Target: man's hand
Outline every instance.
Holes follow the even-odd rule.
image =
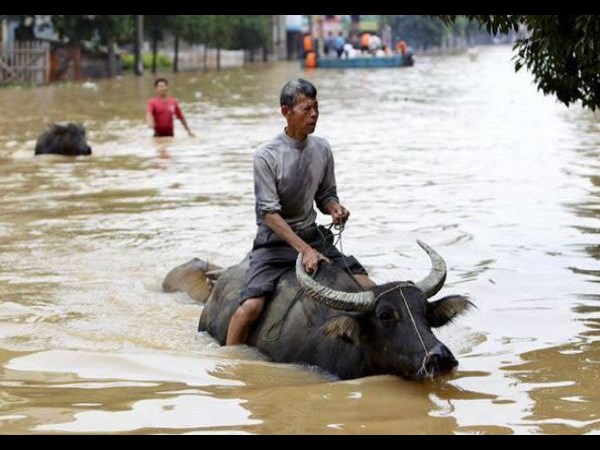
[[[311,274],[317,270],[320,261],[325,261],[330,264],[332,262],[327,258],[311,247],[308,247],[307,249],[301,252],[302,256],[302,262],[306,273]]]
[[[332,221],[335,225],[342,225],[346,223],[350,215],[350,211],[343,206],[339,204],[334,204],[330,210],[331,211]]]

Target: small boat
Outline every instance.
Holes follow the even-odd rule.
[[[414,59],[412,54],[408,54],[406,55],[399,55],[379,56],[375,57],[371,56],[363,56],[352,58],[344,58],[340,59],[336,58],[318,58],[316,61],[316,67],[319,68],[338,69],[353,68],[384,68],[407,67],[414,65]],[[307,67],[306,60],[301,60],[302,69]]]

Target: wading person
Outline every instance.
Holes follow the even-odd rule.
[[[156,96],[148,101],[147,108],[146,118],[148,126],[154,130],[154,137],[174,137],[174,116],[179,119],[187,131],[190,137],[194,137],[182,112],[176,99],[168,95],[168,80],[164,79],[157,79],[155,83]]]

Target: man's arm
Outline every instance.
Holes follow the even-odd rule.
[[[187,132],[190,137],[195,137],[195,134],[191,131],[185,118],[182,113],[180,119]]]
[[[185,117],[183,113],[180,108],[178,103],[176,103],[176,115],[181,122],[191,138],[192,137],[196,136],[194,134],[189,127]]]
[[[155,123],[154,116],[150,110],[148,109],[146,112],[146,120],[148,127],[154,130],[155,128]]]
[[[301,254],[304,267],[307,273],[312,273],[318,268],[319,260],[324,260],[329,262],[329,260],[322,255],[298,236],[281,216],[278,212],[266,212],[264,216],[264,223],[282,239],[295,249]]]
[[[345,208],[340,205],[338,196],[335,175],[335,166],[333,154],[328,142],[326,142],[327,147],[325,149],[327,159],[324,176],[315,195],[315,199],[317,206],[322,213],[332,216],[333,221],[336,225],[340,225],[346,221],[349,215],[344,212]]]
[[[345,207],[340,204],[337,194],[337,189],[335,177],[335,166],[333,154],[329,145],[327,142],[327,161],[325,171],[325,175],[315,198],[317,205],[323,213],[332,216],[332,222],[336,225],[341,225],[345,224],[351,214]]]

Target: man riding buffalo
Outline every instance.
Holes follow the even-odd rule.
[[[315,205],[325,214],[331,215],[334,225],[344,225],[351,213],[339,202],[335,177],[333,155],[330,144],[323,138],[313,136],[319,117],[317,90],[314,85],[305,79],[300,78],[289,82],[283,87],[280,97],[281,113],[288,123],[286,129],[270,141],[258,148],[254,157],[254,179],[256,203],[256,217],[258,228],[250,258],[246,284],[240,298],[240,306],[231,319],[227,337],[227,345],[245,344],[250,327],[261,316],[266,300],[273,295],[279,277],[293,266],[299,253],[307,273],[314,272],[322,260],[343,267],[347,267],[361,287],[366,288],[374,286],[363,266],[355,258],[344,256],[332,246],[324,246],[323,231],[317,227]]]
[[[173,270],[166,278],[163,287],[168,292],[182,290],[202,301],[208,300],[200,318],[199,331],[206,331],[224,345],[248,344],[256,347],[276,361],[318,366],[343,378],[354,378],[383,374],[392,374],[411,379],[429,378],[450,372],[458,363],[449,349],[435,337],[431,329],[444,326],[473,305],[464,296],[449,296],[434,302],[428,301],[442,289],[446,276],[446,266],[442,257],[426,244],[418,242],[431,258],[432,270],[419,282],[403,281],[377,285],[371,280],[363,266],[354,257],[342,255],[333,245],[333,234],[329,229],[316,225],[316,207],[332,217],[333,226],[343,227],[351,214],[338,199],[332,149],[325,139],[313,136],[319,116],[316,87],[305,79],[297,79],[286,83],[281,93],[281,112],[287,123],[285,131],[257,149],[254,158],[257,230],[252,251],[241,263],[226,270],[217,270],[200,260],[194,260]]]

